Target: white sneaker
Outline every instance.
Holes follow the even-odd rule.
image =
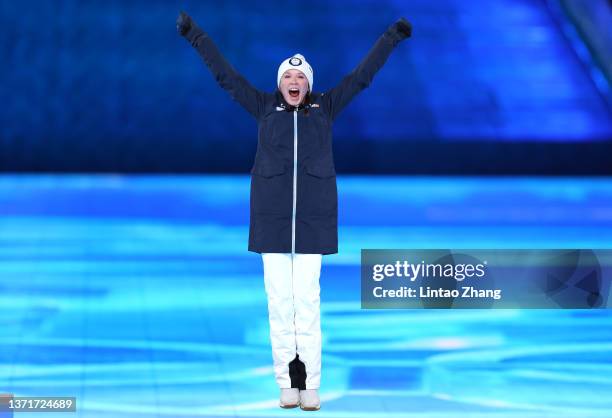
[[[304,390],[299,390],[299,396],[300,408],[305,411],[316,411],[320,409],[320,401],[318,391],[318,389],[308,389]]]
[[[296,408],[299,404],[299,389],[295,388],[280,388],[280,401],[279,406],[282,408]]]

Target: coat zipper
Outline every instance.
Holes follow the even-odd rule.
[[[295,245],[295,233],[297,192],[297,153],[298,143],[297,120],[297,108],[296,108],[293,115],[294,123],[294,151],[293,174],[293,195],[292,218],[292,232],[291,265],[291,289],[293,308],[293,317],[295,341],[297,341],[298,328],[296,322],[295,300],[294,287],[294,281]]]
[[[297,189],[297,156],[298,142],[297,119],[298,112],[295,108],[293,117],[294,121],[294,151],[293,174],[293,195],[292,218],[292,243],[291,247],[292,251],[292,258],[295,253],[295,240],[296,218]]]

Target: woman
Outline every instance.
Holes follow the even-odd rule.
[[[314,72],[302,54],[297,54],[284,60],[277,71],[277,90],[273,93],[266,93],[255,88],[228,63],[208,35],[186,13],[181,12],[177,20],[177,30],[198,52],[219,84],[258,121],[258,144],[251,177],[249,250],[262,254],[265,286],[268,302],[270,333],[276,381],[281,389],[280,406],[284,408],[300,407],[305,410],[318,410],[320,406],[318,391],[320,385],[321,347],[319,283],[322,255],[337,253],[337,200],[336,177],[332,152],[332,123],[356,94],[368,86],[397,44],[411,35],[411,26],[404,18],[400,19],[385,31],[359,65],[335,87],[324,93],[313,92]]]

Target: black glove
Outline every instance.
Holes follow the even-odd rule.
[[[406,19],[402,17],[395,23],[395,25],[399,33],[401,33],[404,37],[404,39],[407,38],[411,37],[412,33],[412,27],[411,23],[406,20]]]
[[[396,44],[405,39],[410,37],[412,34],[412,27],[411,23],[406,20],[403,16],[390,26],[387,30],[387,34],[391,37],[395,44]]]
[[[176,21],[176,25],[177,31],[181,36],[185,36],[189,31],[195,24],[191,17],[183,11],[181,11]]]

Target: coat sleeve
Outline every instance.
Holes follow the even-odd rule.
[[[365,57],[353,71],[343,78],[339,84],[322,95],[322,100],[328,108],[332,121],[343,110],[358,93],[368,87],[376,74],[382,67],[390,55],[394,48],[401,40],[390,28],[386,32],[381,35]]]
[[[208,67],[219,85],[228,92],[231,97],[258,120],[263,111],[265,98],[265,94],[254,87],[226,60],[208,34],[198,27],[193,27],[185,36],[190,43],[197,51],[204,62]]]

